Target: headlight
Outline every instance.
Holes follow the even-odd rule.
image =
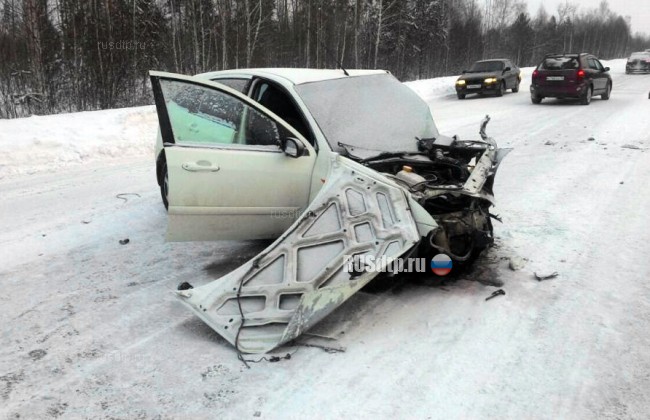
[[[456,83],[458,85],[465,85],[466,83],[466,81],[461,79],[462,80],[457,80]]]
[[[486,78],[484,81],[484,83],[488,84],[492,83],[496,83],[497,81],[497,79],[493,77],[489,78]]]

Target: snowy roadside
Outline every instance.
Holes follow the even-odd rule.
[[[0,120],[0,179],[12,178],[18,175],[56,172],[62,169],[90,163],[118,163],[127,159],[153,156],[153,146],[158,122],[154,106],[141,107],[41,116],[7,120]]]

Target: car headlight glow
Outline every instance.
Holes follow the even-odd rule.
[[[465,85],[466,83],[466,81],[461,79],[462,80],[457,80],[456,83],[458,85]]]
[[[486,78],[484,81],[484,83],[489,84],[498,82],[497,81],[497,79],[493,77],[489,78]]]

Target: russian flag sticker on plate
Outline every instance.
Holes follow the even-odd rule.
[[[452,262],[449,256],[445,254],[436,254],[431,261],[431,268],[434,274],[440,276],[444,276],[450,273],[452,266]]]

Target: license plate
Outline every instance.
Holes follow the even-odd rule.
[[[477,89],[481,88],[481,85],[479,84],[472,84],[467,86],[468,89]]]
[[[564,80],[564,76],[548,76],[546,79],[546,80],[551,81],[560,81]]]

